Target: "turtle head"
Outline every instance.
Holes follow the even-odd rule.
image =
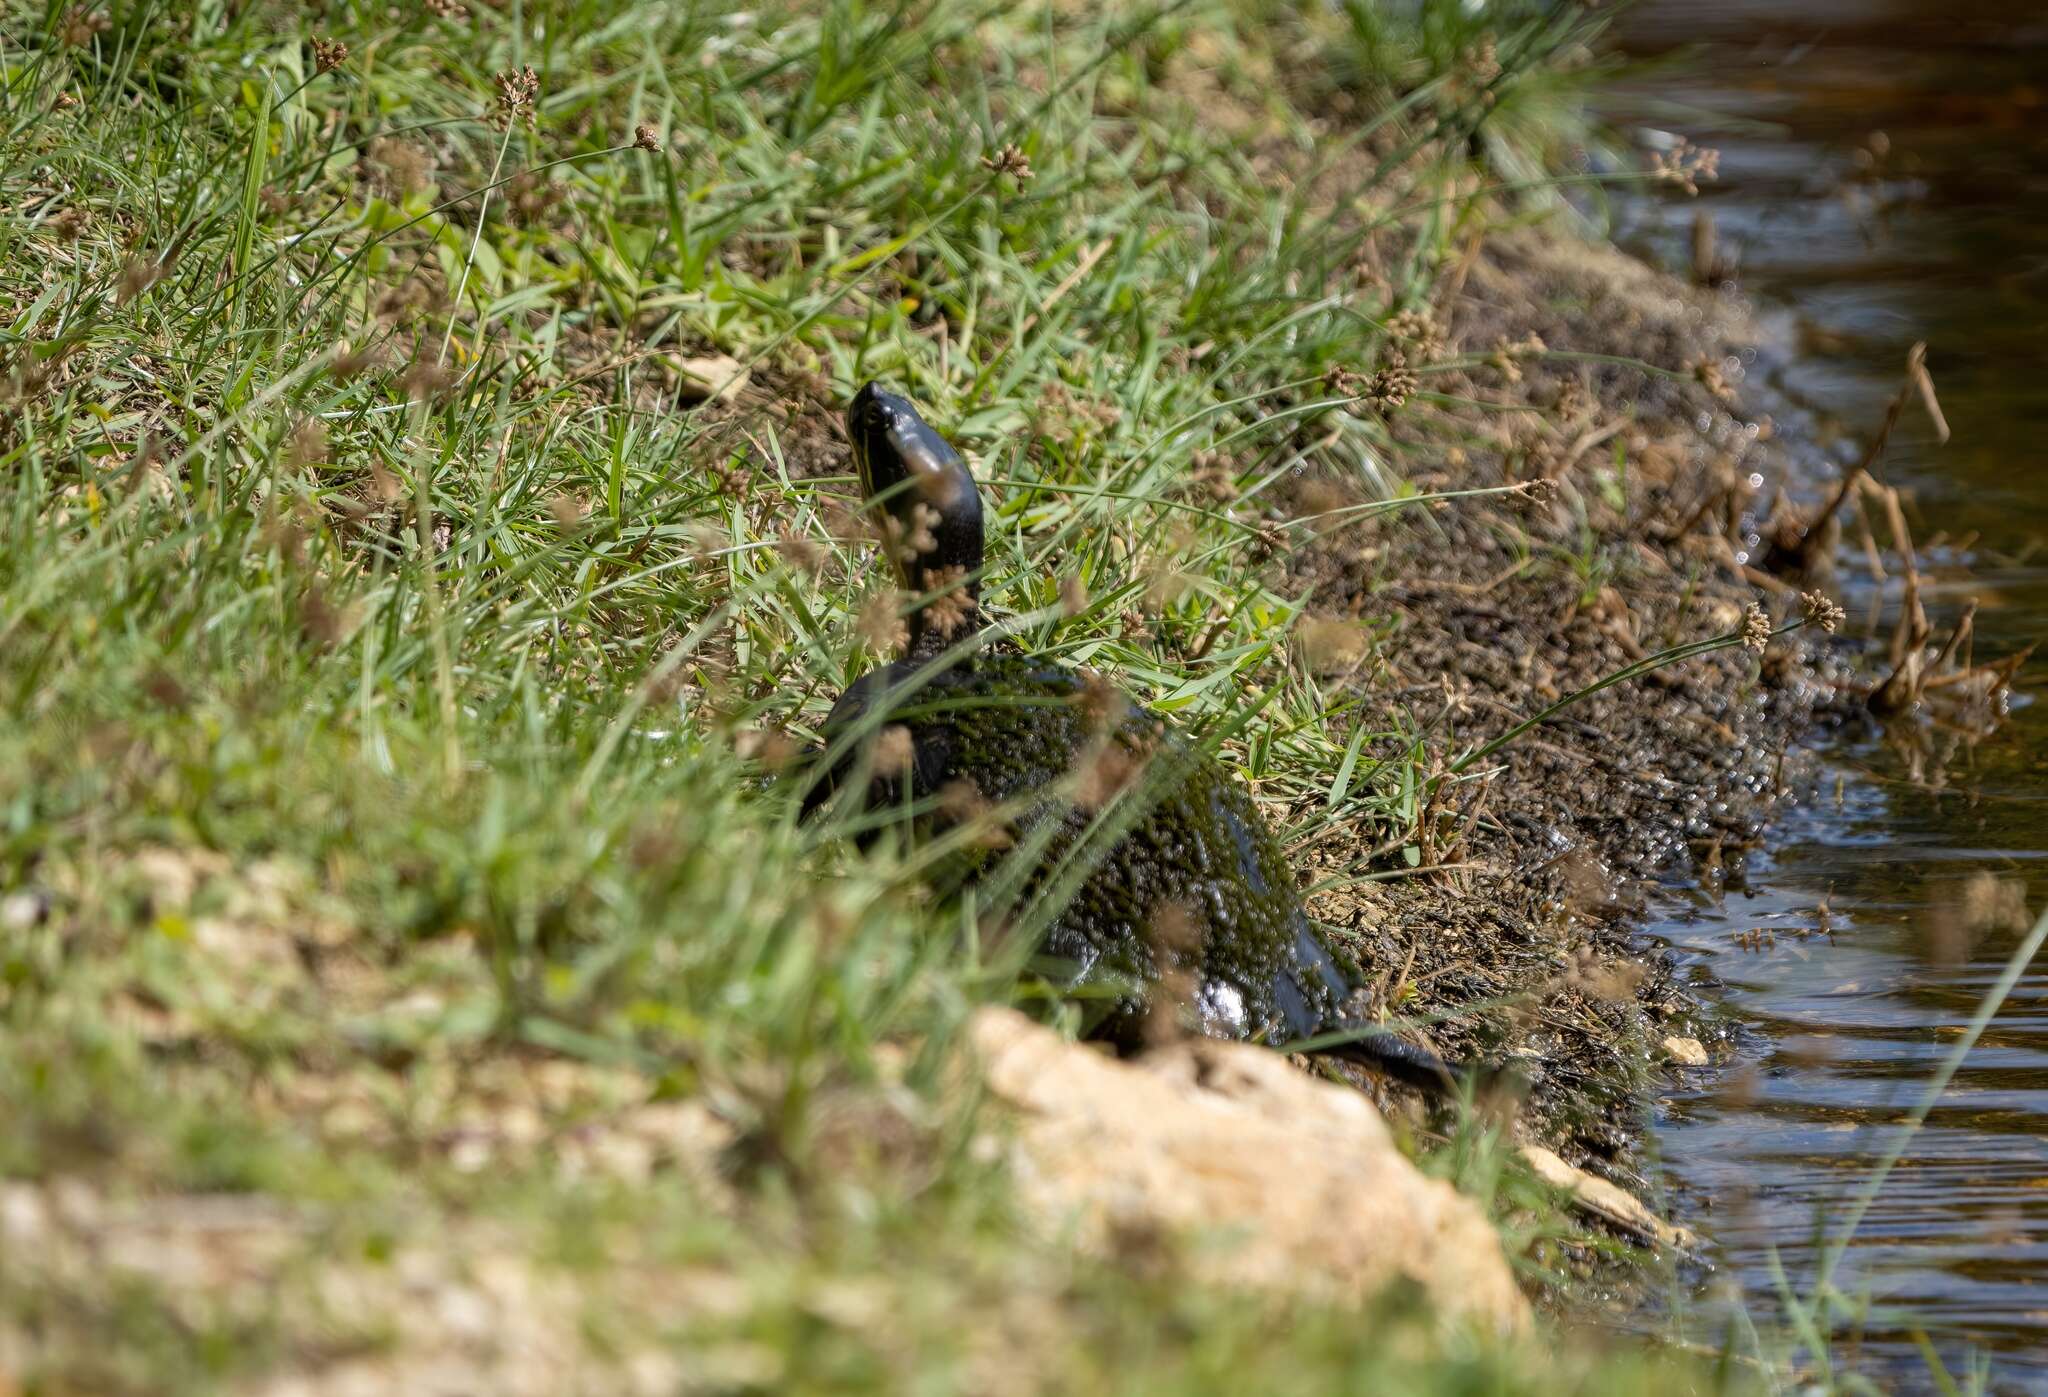
[[[909,400],[872,382],[859,389],[848,409],[846,423],[865,501],[880,523],[883,548],[902,587],[916,595],[938,594],[909,617],[914,650],[921,637],[956,632],[962,617],[973,612],[983,560],[983,520],[977,487],[960,454],[922,418]]]

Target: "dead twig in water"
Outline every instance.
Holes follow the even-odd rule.
[[[1768,544],[1760,564],[1767,571],[1803,576],[1812,575],[1832,545],[1831,522],[1859,485],[1870,477],[1884,453],[1909,397],[1917,394],[1935,426],[1938,440],[1945,445],[1951,434],[1939,404],[1932,379],[1925,365],[1926,343],[1916,341],[1908,355],[1904,379],[1890,401],[1879,429],[1857,464],[1843,474],[1830,497],[1812,517],[1803,517],[1791,506],[1771,526]]]

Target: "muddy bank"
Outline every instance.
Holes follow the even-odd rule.
[[[1381,761],[1411,761],[1445,779],[1418,794],[1417,822],[1402,847],[1380,850],[1371,878],[1315,897],[1312,909],[1369,968],[1373,1011],[1403,1021],[1448,1055],[1510,1061],[1529,1082],[1522,1132],[1629,1184],[1646,1088],[1674,1066],[1663,1039],[1688,1036],[1696,1006],[1661,956],[1637,939],[1647,880],[1679,870],[1710,878],[1751,845],[1801,768],[1800,735],[1854,705],[1841,697],[1842,665],[1816,630],[1775,639],[1761,656],[1739,646],[1691,659],[1587,698],[1453,780],[1446,764],[1551,703],[1663,648],[1731,631],[1753,601],[1783,620],[1797,595],[1761,591],[1743,571],[1756,512],[1792,466],[1768,419],[1745,413],[1736,380],[1761,331],[1722,303],[1615,251],[1548,232],[1495,240],[1434,316],[1456,368],[1428,377],[1407,431],[1465,442],[1418,484],[1451,491],[1543,478],[1535,498],[1462,501],[1414,521],[1328,534],[1294,566],[1322,614],[1392,618],[1391,634],[1354,664],[1350,684],[1399,737],[1373,744]],[[1306,852],[1319,877],[1357,868],[1357,852],[1335,831]]]

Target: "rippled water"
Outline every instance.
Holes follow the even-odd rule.
[[[1758,394],[1806,406],[1851,434],[1830,448],[1844,457],[1881,417],[1912,341],[1924,340],[1955,439],[1939,447],[1917,408],[1909,411],[1880,475],[1914,494],[1941,616],[1978,597],[1980,658],[2048,637],[2048,4],[1839,0],[1791,5],[1738,0],[1646,0],[1623,21],[1625,47],[1643,57],[1694,47],[1689,63],[1631,86],[1624,115],[1720,148],[1722,177],[1699,201],[1633,208],[1633,238],[1672,266],[1689,267],[1693,215],[1704,208],[1739,266],[1736,291],[1788,325],[1799,352],[1758,370]],[[1849,732],[1825,744],[1815,788],[1727,887],[1676,893],[1673,913],[1653,929],[1723,1007],[1725,1069],[1674,1089],[1660,1107],[1660,1143],[1673,1209],[1707,1233],[1720,1280],[1738,1282],[1752,1311],[1771,1309],[1776,1265],[1806,1294],[1822,1237],[1838,1235],[1851,1199],[2022,936],[2010,928],[1968,929],[1998,910],[1995,877],[2037,914],[2048,895],[2048,711],[2022,697],[2002,730],[1981,737],[1931,724]],[[1906,1389],[1932,1385],[1910,1335],[1922,1325],[1952,1369],[1989,1362],[1992,1391],[2048,1391],[2048,960],[2031,968],[1906,1154],[1850,1245],[1837,1281],[1874,1302],[1866,1332],[1841,1344],[1864,1371]],[[1709,1300],[1689,1320],[1702,1340],[1719,1343],[1721,1316]],[[1852,571],[1844,579],[1859,610],[1879,591]],[[2020,683],[2040,691],[2048,666],[2037,659]]]

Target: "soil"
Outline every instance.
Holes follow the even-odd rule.
[[[1469,367],[1423,380],[1432,394],[1542,409],[1540,414],[1417,402],[1391,420],[1396,436],[1461,430],[1471,443],[1420,482],[1447,491],[1547,478],[1535,502],[1511,496],[1460,501],[1429,516],[1327,536],[1293,564],[1320,612],[1395,620],[1396,631],[1353,679],[1371,714],[1408,713],[1418,732],[1376,753],[1400,761],[1418,735],[1435,770],[1560,698],[1662,648],[1736,630],[1749,603],[1762,601],[1780,624],[1801,609],[1796,595],[1745,570],[1763,481],[1783,480],[1794,468],[1764,420],[1747,416],[1721,376],[1756,342],[1757,329],[1729,307],[1613,251],[1552,233],[1495,240],[1437,318]],[[1314,897],[1310,909],[1363,965],[1378,967],[1370,1008],[1452,1058],[1509,1065],[1526,1084],[1521,1129],[1581,1164],[1634,1186],[1633,1155],[1649,1085],[1665,1067],[1657,1045],[1697,1010],[1656,950],[1633,934],[1652,883],[1674,877],[1716,877],[1752,843],[1803,764],[1798,738],[1814,724],[1846,713],[1842,666],[1816,630],[1775,638],[1761,657],[1735,645],[1591,695],[1441,788],[1404,845],[1377,864],[1393,875]],[[1324,877],[1357,859],[1338,837],[1308,850],[1306,877]],[[1475,359],[1533,336],[1574,353]],[[1675,376],[1582,356],[1608,356],[1682,370]]]

